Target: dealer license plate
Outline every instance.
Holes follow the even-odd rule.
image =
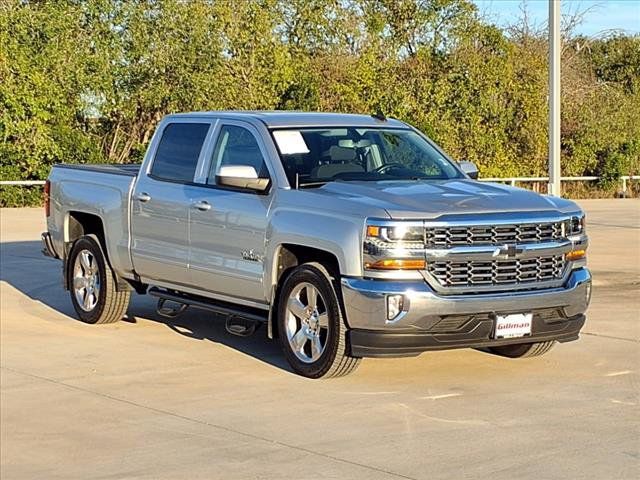
[[[516,338],[531,335],[533,313],[524,313],[522,314],[496,315],[496,322],[494,337],[497,339],[504,338]]]

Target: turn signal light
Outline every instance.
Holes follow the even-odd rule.
[[[378,237],[380,234],[380,227],[378,226],[373,226],[369,225],[368,227],[367,225],[367,236],[372,237]]]
[[[376,270],[423,270],[426,268],[426,264],[425,260],[413,259],[383,259],[371,264],[365,264],[365,268]]]
[[[586,250],[582,249],[578,249],[580,250],[575,250],[570,252],[566,254],[566,260],[571,261],[579,260],[585,258],[586,256]]]

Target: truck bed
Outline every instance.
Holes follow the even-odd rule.
[[[129,252],[130,228],[131,193],[140,168],[138,164],[120,165],[96,164],[60,164],[54,166],[49,177],[50,185],[51,213],[48,219],[48,228],[55,252],[63,252],[70,218],[78,214],[95,216],[100,222],[105,233],[105,246],[113,269],[121,277],[127,278],[134,270]]]
[[[54,167],[59,168],[72,169],[86,171],[92,171],[96,172],[132,176],[137,176],[141,166],[140,164],[58,164]]]

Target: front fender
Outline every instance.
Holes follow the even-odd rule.
[[[265,272],[269,277],[264,283],[270,289],[276,283],[277,275],[277,260],[280,247],[284,244],[291,244],[319,249],[332,254],[337,258],[341,275],[354,276],[362,276],[362,239],[364,232],[365,218],[356,216],[339,215],[334,212],[315,212],[307,210],[287,209],[278,209],[272,214],[267,231],[266,239]]]

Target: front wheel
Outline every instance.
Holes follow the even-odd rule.
[[[554,341],[550,341],[546,342],[530,343],[490,347],[489,349],[492,353],[510,358],[523,358],[543,355],[552,349],[556,342]]]
[[[286,358],[293,369],[298,373],[309,378],[337,377],[347,375],[356,369],[361,359],[349,356],[346,338],[346,327],[338,300],[328,272],[322,265],[315,263],[306,263],[296,268],[287,278],[281,288],[278,305],[278,334]]]
[[[69,256],[67,265],[68,281],[73,306],[79,317],[84,323],[97,324],[112,323],[121,319],[126,313],[130,299],[130,291],[117,291],[114,274],[104,256],[103,251],[95,235],[87,235],[78,239],[74,244]]]

